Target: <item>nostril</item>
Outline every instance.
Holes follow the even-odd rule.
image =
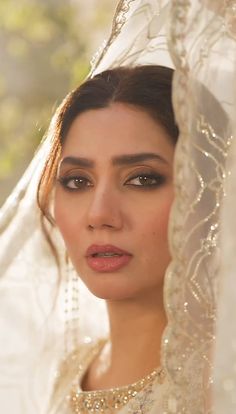
[[[111,230],[121,228],[122,224],[122,218],[120,212],[121,211],[118,211],[114,213],[114,210],[109,206],[107,207],[110,207],[102,210],[104,211],[98,211],[90,209],[88,212],[87,217],[87,229],[91,231],[96,229]]]

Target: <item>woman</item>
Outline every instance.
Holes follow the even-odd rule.
[[[100,412],[114,413],[119,412],[162,412],[163,406],[162,395],[164,374],[160,366],[161,337],[166,323],[166,318],[163,302],[163,289],[164,275],[170,260],[167,235],[168,219],[173,197],[173,160],[178,131],[174,118],[171,99],[172,70],[161,66],[141,66],[134,68],[119,68],[106,71],[88,80],[65,99],[58,113],[52,148],[39,187],[39,205],[45,218],[55,222],[63,237],[69,257],[80,277],[91,292],[98,297],[106,300],[110,329],[109,338],[88,344],[80,343],[74,354],[67,359],[57,383],[53,412],[77,412],[81,413]],[[55,192],[53,220],[50,214],[50,198],[53,188]]]
[[[163,337],[162,360],[167,380],[153,388],[152,377],[148,379],[150,389],[139,390],[138,395],[119,411],[124,412],[158,412],[160,399],[166,395],[164,412],[169,414],[178,413],[204,414],[210,412],[208,388],[212,383],[211,371],[212,358],[209,352],[215,340],[215,323],[218,300],[216,287],[219,279],[218,253],[221,203],[225,188],[224,178],[227,174],[227,155],[230,149],[230,131],[235,131],[234,115],[235,101],[234,85],[235,71],[235,8],[232,1],[218,2],[211,7],[211,2],[182,1],[130,0],[121,0],[115,17],[111,36],[95,65],[93,74],[114,66],[145,64],[157,64],[168,65],[169,53],[165,43],[165,25],[170,27],[170,50],[176,69],[174,93],[175,111],[181,133],[175,155],[175,183],[176,195],[174,208],[171,215],[170,244],[173,261],[166,278],[164,295],[168,317],[168,329]],[[1,211],[0,218],[1,245],[0,262],[2,283],[0,307],[4,316],[1,321],[1,370],[0,377],[1,407],[5,412],[36,413],[49,413],[45,407],[50,389],[48,382],[51,364],[56,353],[55,334],[61,333],[61,309],[56,308],[53,318],[44,319],[49,313],[49,304],[53,303],[56,266],[52,261],[52,253],[42,237],[35,194],[42,168],[51,145],[50,133],[9,200]],[[217,406],[217,412],[234,413],[235,377],[233,360],[234,354],[231,313],[223,313],[218,354],[216,401],[222,400]],[[79,359],[83,359],[88,374],[93,365],[84,359],[81,346],[79,352],[66,360],[52,399],[52,411],[62,413],[71,410],[66,403],[66,396],[71,396],[73,379],[78,386]],[[81,285],[79,311],[80,317],[80,337],[84,336],[98,308],[88,305],[86,296],[84,314],[84,290]],[[76,314],[77,276],[69,286],[66,302],[66,310]],[[204,82],[224,109],[230,109],[230,118],[225,122],[225,114],[220,113],[211,100],[205,99]],[[231,237],[225,239],[234,241],[231,224],[234,216],[234,203],[230,201],[231,209],[226,209]],[[40,355],[40,367],[43,371],[37,385],[35,380],[38,375],[33,359],[34,355]],[[56,256],[64,276],[64,246]],[[234,292],[234,264],[232,259],[232,281],[228,286],[230,293]],[[44,194],[53,197],[52,187],[49,179]],[[57,162],[60,154],[56,145],[51,153]],[[103,327],[95,323],[90,330],[90,335]],[[229,298],[225,297],[223,309],[229,310]],[[50,355],[40,353],[41,345],[45,345]],[[50,233],[54,247],[58,240],[49,228]],[[228,274],[228,258],[225,254],[225,273]],[[41,207],[46,209],[47,199],[41,200]],[[234,172],[235,165],[232,151],[231,168]],[[86,355],[91,355],[86,344],[83,348]],[[230,301],[233,311],[235,301],[233,295]],[[86,390],[86,376],[82,388]],[[157,357],[152,366],[159,364]],[[230,195],[234,201],[235,190]],[[52,170],[51,178],[57,176]],[[86,323],[81,327],[86,315]],[[85,336],[84,345],[88,342]]]

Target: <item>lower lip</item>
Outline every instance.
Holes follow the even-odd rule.
[[[122,256],[106,257],[95,257],[91,256],[87,257],[87,262],[90,268],[95,271],[100,272],[111,272],[116,271],[120,269],[128,264],[132,257],[133,256],[127,255],[120,255]]]

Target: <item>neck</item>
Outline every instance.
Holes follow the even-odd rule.
[[[107,305],[110,324],[110,340],[91,367],[90,374],[87,378],[85,384],[86,389],[110,388],[129,384],[135,382],[149,374],[160,365],[160,355],[161,339],[163,331],[166,325],[166,318],[164,309],[162,299],[158,300],[157,296],[153,294],[153,298],[149,296],[147,299],[142,299],[115,301],[107,301]]]
[[[155,296],[155,300],[133,300],[110,302],[107,303],[110,323],[110,365],[113,370],[126,371],[136,371],[139,376],[145,375],[155,368],[160,365],[160,351],[162,334],[166,324],[166,318],[162,301],[160,303]]]

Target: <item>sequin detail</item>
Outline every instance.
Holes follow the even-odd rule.
[[[154,383],[162,384],[164,380],[164,373],[162,369],[158,368],[152,371],[151,373],[135,383],[125,386],[103,390],[87,391],[82,391],[78,386],[79,380],[83,375],[92,359],[97,355],[107,340],[101,340],[92,347],[87,355],[89,355],[83,359],[83,364],[78,364],[78,376],[72,387],[67,399],[71,407],[73,413],[78,414],[84,414],[97,413],[112,414],[124,407],[128,402],[138,395],[139,392],[147,388],[151,388]]]
[[[152,373],[148,375],[144,378],[130,385],[122,387],[109,389],[110,390],[103,390],[87,392],[83,392],[72,389],[70,397],[71,406],[74,413],[78,414],[101,413],[111,414],[120,409],[124,406],[141,391],[148,385],[152,385],[156,379],[161,385],[164,379],[164,374],[162,369],[155,369]]]

